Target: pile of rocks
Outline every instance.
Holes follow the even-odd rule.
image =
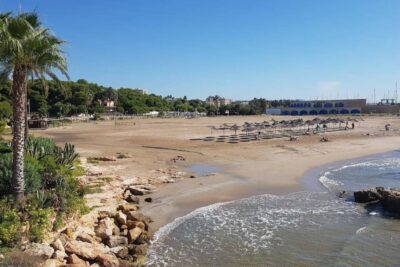
[[[59,266],[80,267],[113,267],[136,266],[144,266],[145,262],[145,257],[151,238],[149,226],[151,219],[139,212],[137,204],[127,203],[119,205],[115,212],[103,211],[98,212],[97,221],[92,229],[79,228],[75,230],[71,228],[66,228],[50,245],[40,244],[31,244],[26,251],[32,254],[39,255],[47,259],[44,266],[47,267]]]

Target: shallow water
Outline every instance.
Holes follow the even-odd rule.
[[[282,196],[262,195],[225,203],[214,204],[197,210],[160,229],[156,234],[156,239],[149,253],[149,266],[400,266],[400,220],[392,218],[391,214],[382,212],[378,207],[368,209],[345,199],[336,198],[336,193],[340,190],[356,190],[375,186],[400,187],[400,152],[393,153],[366,158],[342,165],[328,168],[319,174],[319,181],[325,186],[318,190],[310,190]]]

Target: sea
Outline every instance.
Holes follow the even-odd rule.
[[[400,188],[400,151],[365,157],[350,161],[345,161],[311,170],[302,180],[304,190],[286,195],[278,195],[264,194],[224,203],[219,203],[200,208],[159,229],[151,246],[148,256],[148,266],[305,266],[400,266],[400,219],[397,215],[385,211],[378,205],[365,205],[354,203],[351,194],[345,197],[337,197],[340,191],[354,191],[379,186]]]

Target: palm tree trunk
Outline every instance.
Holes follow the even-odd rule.
[[[16,66],[13,72],[13,86],[12,90],[13,96],[13,137],[12,141],[13,151],[13,178],[12,182],[13,190],[14,195],[18,203],[22,202],[24,198],[24,146],[25,142],[26,102],[27,97],[26,92],[26,85],[27,87],[26,79],[27,73],[26,68],[20,66]]]

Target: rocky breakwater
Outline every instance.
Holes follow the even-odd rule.
[[[145,195],[151,193],[155,189],[150,185],[133,185],[126,188],[123,194],[124,201],[113,211],[108,210],[98,211],[96,220],[91,227],[85,227],[79,226],[75,228],[69,227],[60,233],[55,240],[48,245],[44,244],[32,244],[24,251],[32,254],[41,256],[47,260],[43,266],[48,267],[64,266],[69,267],[112,267],[145,266],[147,249],[148,249],[152,235],[150,228],[151,219],[143,214],[139,210],[139,198],[135,195]]]
[[[380,203],[387,210],[393,212],[400,213],[400,189],[386,189],[382,187],[373,188],[354,192],[354,198],[355,202],[360,203]]]

